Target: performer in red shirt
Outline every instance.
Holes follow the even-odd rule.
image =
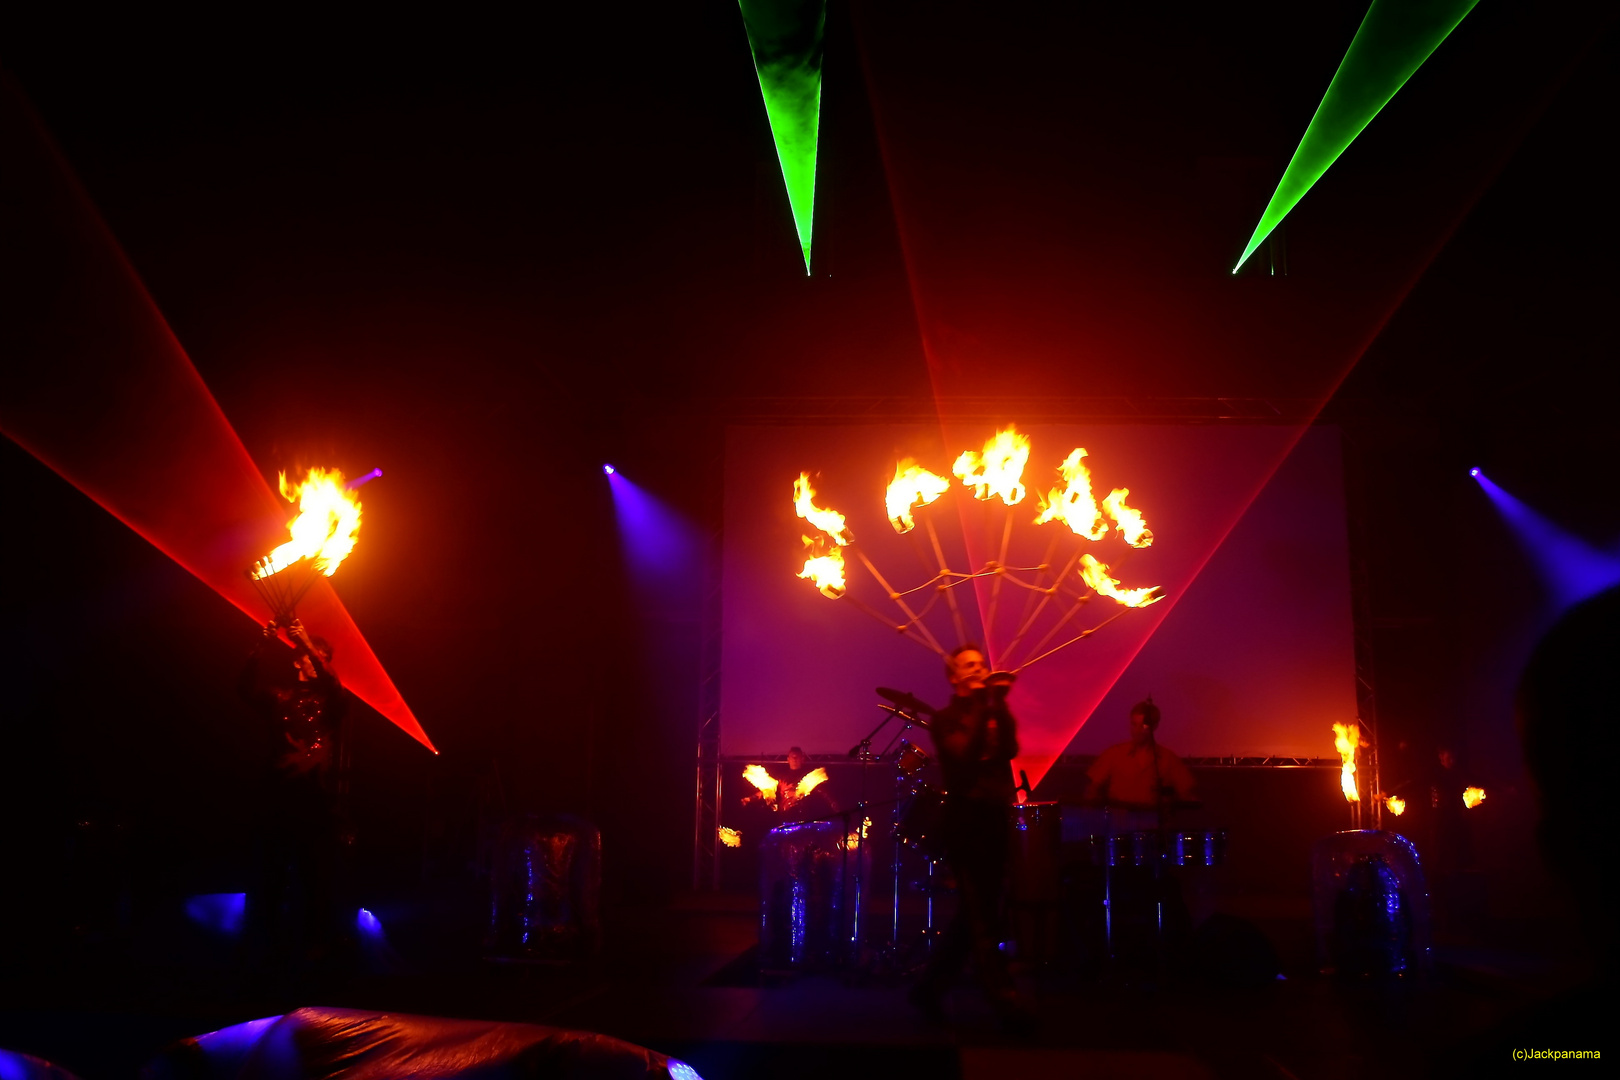
[[[1173,802],[1188,803],[1195,801],[1194,781],[1191,773],[1175,752],[1157,742],[1155,733],[1161,718],[1161,711],[1149,698],[1132,707],[1130,715],[1130,740],[1107,748],[1097,758],[1086,773],[1088,800],[1130,810],[1157,812],[1170,807]]]

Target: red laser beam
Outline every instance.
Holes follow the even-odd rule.
[[[0,349],[9,360],[0,379],[0,431],[255,621],[266,615],[243,570],[283,539],[290,510],[274,494],[80,184],[17,89],[8,79],[0,90],[0,139],[8,165],[0,176],[7,242],[0,264],[0,284],[9,300]],[[331,587],[323,578],[302,601],[300,615],[309,630],[332,643],[339,673],[348,689],[430,750],[437,751]]]

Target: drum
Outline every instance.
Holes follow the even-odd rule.
[[[943,828],[945,813],[945,796],[927,783],[919,784],[903,805],[896,833],[898,840],[932,859],[943,858]]]
[[[1150,829],[1106,835],[1102,839],[1099,863],[1108,867],[1149,866],[1157,859],[1161,851],[1160,834]]]
[[[1018,960],[1044,964],[1057,958],[1060,938],[1059,903],[1061,895],[1060,869],[1062,834],[1061,806],[1056,802],[1029,802],[1010,807],[1011,839],[1008,914]]]
[[[844,939],[844,873],[847,860],[842,823],[821,821],[777,826],[761,841],[759,962],[765,970],[812,969],[834,966],[841,958]]]
[[[1097,863],[1108,867],[1149,866],[1161,858],[1175,866],[1217,866],[1225,863],[1227,831],[1183,832],[1140,830],[1114,834],[1099,838]]]
[[[899,745],[896,761],[897,770],[905,777],[910,778],[914,777],[919,773],[930,763],[931,759],[929,755],[913,744],[908,741],[902,740]]]
[[[1169,837],[1169,857],[1171,862],[1179,866],[1218,866],[1225,863],[1227,836],[1226,829],[1200,832],[1184,832],[1173,834]]]

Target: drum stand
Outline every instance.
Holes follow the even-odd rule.
[[[906,710],[882,706],[888,715],[849,753],[861,762],[860,798],[854,809],[856,838],[849,940],[851,970],[858,972],[878,966],[900,974],[910,950],[901,950],[899,920],[902,868],[902,846],[898,837],[907,779],[896,769],[894,797],[889,801],[894,848],[891,859],[891,916],[889,937],[876,951],[869,962],[863,959],[861,919],[865,901],[865,848],[867,815],[874,804],[868,802],[868,767],[885,759],[891,750],[917,723],[917,718]],[[928,859],[929,888],[924,938],[926,954],[931,955],[935,938],[933,885],[936,861]],[[897,718],[903,722],[899,730],[892,735],[881,751],[872,752],[872,743],[885,726]],[[850,811],[844,814],[846,840],[849,834]],[[845,843],[846,868],[849,845]]]

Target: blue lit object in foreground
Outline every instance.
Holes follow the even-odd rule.
[[[1557,606],[1561,610],[1620,582],[1620,551],[1599,549],[1564,529],[1501,488],[1476,468],[1469,472],[1489,497],[1554,595]]]
[[[616,470],[611,464],[604,463],[602,466],[602,470],[605,475],[611,476],[615,474]]]
[[[217,893],[199,895],[188,898],[184,905],[185,914],[193,922],[215,932],[234,936],[242,930],[245,914],[246,893]]]
[[[702,1080],[701,1076],[689,1064],[670,1057],[667,1063],[669,1080]]]

